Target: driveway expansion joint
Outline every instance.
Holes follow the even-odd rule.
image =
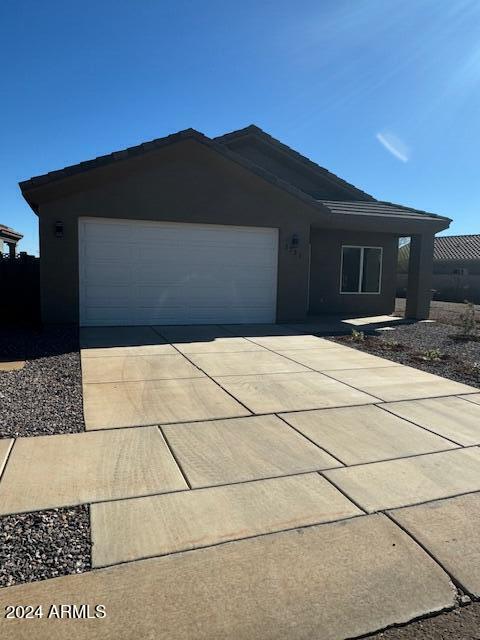
[[[433,430],[410,419],[402,415],[401,419],[406,421],[420,429],[442,438],[450,442],[458,447],[464,447],[466,446],[452,439],[447,436],[434,431]],[[387,412],[392,415],[398,415],[389,410],[389,408],[383,405],[390,404],[386,402],[378,405],[377,406],[381,409]],[[456,396],[443,396],[439,398],[446,397],[458,397]],[[406,401],[401,401],[397,401],[397,403]],[[475,445],[466,445],[469,446],[477,446]],[[438,397],[431,399],[439,399]],[[426,398],[422,398],[423,401]]]
[[[460,603],[463,594],[467,594],[472,600],[476,597],[466,589],[464,585],[459,582],[459,581],[447,568],[428,548],[428,547],[421,543],[418,538],[402,525],[391,513],[392,510],[381,511],[386,517],[402,530],[405,534],[411,538],[413,542],[419,546],[445,573],[449,578],[457,593],[457,603]]]
[[[175,344],[172,344],[173,348],[181,355],[182,355],[195,367],[209,379],[217,385],[224,392],[229,396],[236,402],[242,406],[251,416],[254,413],[244,404],[237,398],[232,394],[225,389],[214,379],[211,376],[188,357],[188,354],[183,353],[177,348]]]
[[[303,433],[298,429],[287,421],[282,414],[277,413],[273,415],[275,415],[285,423],[289,427],[295,431],[301,436],[320,449],[339,462],[343,466],[347,466],[346,463],[341,460],[338,456],[334,454],[325,447],[321,446],[312,439]]]
[[[323,371],[321,372],[308,366],[309,365],[302,365],[307,368],[312,372],[319,373],[320,375],[324,375],[324,376],[336,381],[336,382],[340,382],[338,380],[331,376],[327,373]],[[356,391],[360,392],[361,393],[367,393],[363,391],[350,384],[343,382],[340,383],[345,385],[349,387]],[[278,355],[281,355],[278,352],[263,345],[260,346],[262,346],[269,351]],[[378,402],[383,402],[383,400],[369,393],[370,394],[366,394],[369,395]],[[293,362],[297,362],[294,359],[290,358],[284,352],[281,354],[284,358],[285,357]],[[249,340],[248,336],[245,339]],[[251,340],[249,341],[253,342],[255,341]],[[344,347],[347,348],[349,347]]]
[[[182,475],[189,489],[193,489],[184,470],[182,465],[176,455],[170,444],[168,439],[161,426],[157,426],[172,457],[178,467],[180,472]]]

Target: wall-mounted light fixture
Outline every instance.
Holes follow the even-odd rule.
[[[297,234],[293,234],[291,237],[290,242],[290,248],[291,250],[296,249],[298,249],[300,242],[299,238]]]
[[[62,221],[61,221],[56,220],[54,228],[55,232],[55,236],[58,238],[62,238],[64,234],[64,226]]]

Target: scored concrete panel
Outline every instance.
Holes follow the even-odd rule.
[[[213,340],[217,338],[230,336],[231,334],[219,325],[158,325],[151,328],[169,342],[185,341],[186,342],[209,340]]]
[[[175,342],[173,343],[177,350],[187,355],[193,354],[214,353],[222,354],[227,353],[244,352],[265,351],[262,347],[242,337],[237,337],[232,336],[216,338],[211,340],[198,340]]]
[[[397,366],[377,368],[370,368],[367,373],[357,370],[330,371],[329,375],[338,380],[386,401],[392,401],[463,394],[476,389],[414,368],[401,365]]]
[[[235,324],[233,325],[221,325],[229,334],[242,337],[252,337],[293,335],[297,335],[298,331],[285,324]]]
[[[13,443],[13,439],[0,439],[0,477],[7,461],[9,453],[11,449]]]
[[[359,326],[363,326],[372,324],[395,323],[402,323],[406,320],[404,318],[400,317],[385,315],[379,315],[381,316],[364,317],[348,319],[344,319],[342,322],[348,325]]]
[[[308,369],[298,363],[266,350],[261,351],[229,353],[188,354],[191,361],[211,376],[243,375],[271,373],[293,372],[308,371]]]
[[[323,371],[347,369],[359,369],[398,366],[402,366],[397,363],[379,357],[346,347],[342,346],[337,347],[317,349],[306,349],[279,351],[277,352],[295,361],[318,371]]]
[[[383,405],[385,409],[400,417],[407,419],[440,435],[450,439],[461,445],[468,446],[480,443],[480,406],[457,397],[438,398],[399,402]]]
[[[287,350],[331,348],[335,343],[325,339],[310,335],[282,335],[278,336],[269,336],[251,337],[248,339],[261,346],[273,351],[285,351]]]
[[[347,465],[357,464],[444,450],[457,447],[453,443],[413,425],[372,405],[290,413],[281,415],[285,420],[321,447],[328,451]]]
[[[374,463],[323,472],[326,476],[348,496],[368,512],[411,505],[453,496],[463,493],[480,491],[480,449],[475,447],[467,449],[455,449],[450,451],[428,454],[416,457]]]
[[[203,373],[183,356],[178,354],[170,355],[123,356],[109,357],[82,358],[82,375],[83,383],[113,382],[187,378],[204,377]]]
[[[177,493],[96,504],[91,506],[93,567],[97,567],[216,544],[227,541],[356,516],[364,514],[326,480],[316,473],[271,479]]]
[[[379,401],[373,397],[321,374],[320,372],[308,372],[238,376],[219,376],[214,378],[218,383],[254,413],[270,413],[366,404]]]
[[[176,425],[162,428],[166,437],[179,463],[192,486],[197,487],[225,484],[284,475],[288,475],[340,466],[339,462],[303,437],[277,417],[269,415],[238,419]]]
[[[266,640],[337,640],[363,635],[391,625],[404,623],[414,618],[454,606],[456,593],[447,576],[434,561],[399,528],[382,515],[361,517],[341,522],[263,536],[204,549],[136,562],[71,576],[0,589],[0,607],[3,611],[6,605],[42,605],[47,612],[52,603],[104,604],[108,615],[100,620],[59,620],[44,618],[33,622],[36,640],[91,640],[95,638],[178,640],[205,640],[220,639],[251,640],[255,638]],[[32,623],[24,620],[3,620],[2,640],[26,640],[32,638]]]
[[[83,395],[85,422],[87,430],[96,429],[109,429],[123,427],[202,420],[249,415],[249,412],[212,381],[205,378],[112,383],[83,384]]]
[[[464,590],[476,597],[480,597],[480,549],[479,542],[480,520],[480,493],[467,495],[438,501],[422,505],[400,509],[389,512],[392,518],[396,521],[421,543],[462,586]]]
[[[186,483],[158,428],[151,427],[140,429],[126,429],[117,431],[44,436],[17,439],[4,474],[0,482],[0,514],[16,513],[92,502],[186,489]]]
[[[82,358],[136,355],[160,355],[177,353],[171,345],[165,344],[165,340],[150,327],[140,326],[138,327],[89,327],[80,329],[80,343]]]
[[[472,393],[474,394],[463,395],[465,396],[460,396],[461,398],[474,403],[479,404],[480,404],[480,393]]]
[[[174,355],[178,353],[172,345],[161,343],[159,344],[149,344],[134,346],[123,346],[100,348],[85,348],[81,349],[81,355],[82,361],[87,358],[99,358],[123,356],[145,356],[149,355],[153,356],[157,355]]]
[[[80,330],[80,344],[81,348],[85,348],[125,346],[136,346],[150,344],[157,344],[165,341],[149,326],[117,326],[103,327],[82,327]]]

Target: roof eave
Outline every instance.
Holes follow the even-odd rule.
[[[278,177],[247,159],[201,133],[193,129],[188,129],[163,138],[127,149],[123,152],[114,152],[106,156],[102,156],[96,159],[68,167],[26,180],[18,183],[23,196],[34,212],[39,216],[39,204],[37,196],[48,187],[63,184],[85,173],[94,171],[108,165],[114,165],[157,150],[162,147],[188,139],[193,139],[197,142],[206,146],[279,188],[305,203],[319,210],[327,217],[331,215],[327,208],[307,194],[284,180]],[[137,151],[142,148],[143,152]],[[107,163],[106,159],[111,159]],[[97,165],[96,161],[100,161]]]

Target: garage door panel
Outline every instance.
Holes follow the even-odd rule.
[[[91,286],[86,289],[85,300],[87,307],[97,306],[128,306],[131,299],[131,292],[129,286],[99,286],[95,287]]]
[[[264,322],[275,322],[278,238],[278,231],[274,229],[154,222],[80,219],[80,321],[84,325],[107,324],[172,324]]]

